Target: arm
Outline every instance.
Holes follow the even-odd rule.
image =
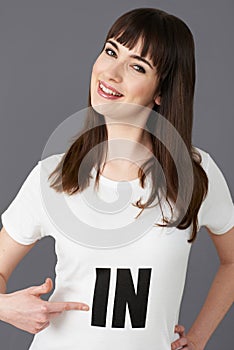
[[[216,248],[220,261],[220,265],[203,306],[195,321],[190,329],[187,333],[187,338],[193,342],[196,350],[203,350],[207,342],[234,302],[234,227],[224,234],[219,235],[213,234],[207,227],[207,230]]]
[[[51,279],[47,279],[46,282],[38,286],[34,286],[21,290],[12,293],[6,294],[6,288],[8,280],[17,265],[36,243],[25,245],[20,244],[10,237],[4,227],[3,227],[0,233],[0,320],[11,324],[18,328],[22,329],[31,333],[35,334],[41,331],[49,325],[51,318],[58,316],[64,311],[73,310],[88,310],[88,308],[84,309],[82,308],[88,305],[78,302],[50,302],[40,299],[41,294],[46,294],[52,290],[53,285]]]
[[[8,280],[16,266],[31,249],[36,243],[28,245],[23,245],[18,243],[10,237],[4,227],[0,232],[0,294],[6,293],[6,287]]]
[[[178,348],[178,345],[188,345],[183,349],[194,350],[203,350],[211,336],[232,305],[234,300],[234,207],[232,197],[226,180],[222,172],[212,157],[208,154],[206,167],[204,168],[207,174],[209,187],[207,195],[200,208],[198,214],[199,227],[205,226],[215,246],[220,260],[220,264],[203,306],[191,328],[186,335],[183,325],[175,327],[175,332],[180,334],[180,338],[173,342],[171,347],[173,350]]]

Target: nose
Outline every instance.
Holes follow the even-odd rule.
[[[118,62],[113,63],[112,61],[112,64],[107,68],[105,72],[105,78],[106,76],[107,80],[117,82],[119,83],[122,82],[123,78],[123,67],[122,63],[116,63]]]

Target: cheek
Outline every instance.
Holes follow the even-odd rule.
[[[96,83],[97,78],[99,74],[99,64],[97,59],[93,65],[91,75],[91,93],[92,93]]]
[[[137,84],[133,84],[132,87],[132,92],[135,96],[137,98],[144,101],[147,101],[152,99],[152,86],[151,88],[150,84],[139,83]]]
[[[98,61],[96,61],[93,66],[92,69],[91,77],[93,81],[93,78],[95,78],[97,74],[97,63],[96,62]]]
[[[105,70],[105,64],[103,63],[103,59],[99,56],[95,62],[93,66],[92,72],[92,76],[95,77],[96,77]]]

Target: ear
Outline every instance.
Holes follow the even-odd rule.
[[[157,97],[156,96],[154,100],[157,105],[160,105],[161,103],[161,97],[159,94]]]

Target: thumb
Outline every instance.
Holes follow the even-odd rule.
[[[38,286],[34,286],[30,288],[30,294],[37,296],[41,296],[40,295],[49,293],[52,289],[53,287],[53,283],[51,279],[52,278],[46,278],[45,282],[42,284]]]

